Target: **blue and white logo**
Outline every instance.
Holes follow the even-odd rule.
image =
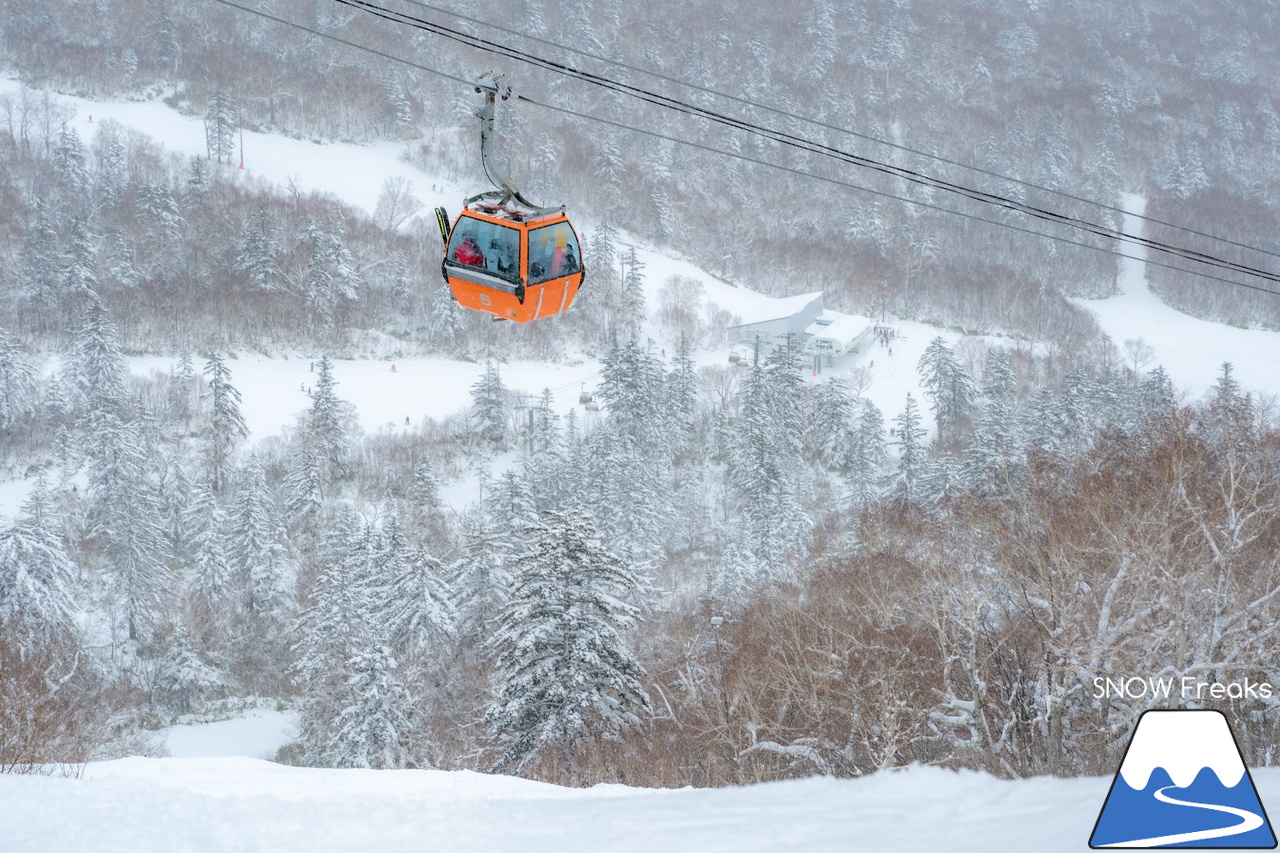
[[[1278,844],[1225,716],[1216,710],[1154,710],[1143,713],[1090,838],[1090,848],[1160,848],[1167,847],[1272,849]]]

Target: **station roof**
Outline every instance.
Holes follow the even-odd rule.
[[[769,298],[748,308],[742,312],[740,326],[746,326],[791,317],[805,309],[815,301],[823,299],[823,291],[782,298]]]
[[[872,321],[865,316],[857,315],[842,314],[835,312],[824,311],[820,321],[812,324],[805,329],[805,333],[811,336],[831,339],[839,342],[843,345],[851,344],[872,326]]]

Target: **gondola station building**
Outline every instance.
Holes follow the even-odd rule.
[[[814,370],[833,366],[837,358],[856,351],[875,338],[873,322],[868,317],[824,310],[822,291],[785,298],[766,300],[764,304],[750,308],[741,315],[739,324],[729,327],[730,338],[740,344],[755,347],[757,340],[765,351],[790,341],[801,345],[803,354],[812,360]]]

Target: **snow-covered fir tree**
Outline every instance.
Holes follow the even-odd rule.
[[[644,264],[638,258],[633,246],[627,252],[623,259],[622,293],[619,307],[622,327],[629,333],[637,330],[647,315],[647,306],[644,290]]]
[[[333,378],[332,364],[327,356],[323,356],[317,364],[317,379],[312,394],[312,404],[306,420],[307,433],[304,439],[314,442],[325,470],[325,482],[331,482],[344,476],[349,472],[351,449],[351,439],[349,423],[352,419],[353,406],[336,395],[337,381]]]
[[[977,399],[977,392],[972,379],[958,358],[939,335],[932,340],[917,364],[917,370],[921,377],[921,384],[934,412],[939,436],[948,440],[954,437],[957,429],[972,412]]]
[[[408,745],[415,705],[396,673],[397,663],[390,648],[380,643],[351,656],[344,669],[349,673],[342,698],[345,704],[333,722],[334,735],[326,750],[326,763],[336,767],[386,769],[402,768],[409,762],[410,752]],[[427,745],[419,743],[416,750],[423,751]]]
[[[625,603],[639,582],[631,568],[600,545],[590,516],[581,505],[562,511],[546,511],[532,530],[529,550],[515,561],[511,597],[491,642],[497,670],[497,693],[484,718],[501,752],[493,768],[498,771],[517,771],[529,761],[552,750],[571,761],[574,742],[586,732],[607,734],[636,723],[651,710],[649,699],[640,682],[641,669],[623,636],[639,615],[635,607]]]
[[[245,279],[253,289],[263,292],[273,292],[282,288],[284,283],[280,267],[280,256],[282,249],[273,215],[267,205],[260,205],[241,235],[234,270]]]
[[[224,683],[223,675],[200,656],[188,631],[180,625],[165,644],[165,651],[160,661],[156,679],[156,698],[181,714],[191,713],[205,697],[220,689]]]
[[[801,405],[802,385],[795,368],[795,354],[790,346],[781,346],[764,359],[757,354],[743,382],[739,414],[729,442],[729,482],[747,544],[763,568],[776,579],[787,576],[789,565],[813,524],[805,508]]]
[[[305,289],[307,304],[312,312],[312,319],[318,328],[329,329],[335,324],[337,308],[358,298],[360,281],[354,258],[345,243],[346,224],[339,213],[335,213],[323,223],[313,218],[309,219],[301,241],[306,249],[308,259],[305,274]]]
[[[499,478],[485,500],[485,506],[491,525],[508,554],[520,554],[525,548],[529,529],[537,523],[538,507],[528,481],[519,471],[507,470]]]
[[[64,298],[77,299],[97,290],[98,282],[95,266],[98,251],[95,239],[89,232],[87,223],[82,216],[74,216],[67,230],[67,246],[65,251],[61,291]]]
[[[208,156],[221,163],[230,162],[234,152],[234,133],[238,124],[237,117],[238,107],[228,93],[221,89],[215,89],[209,101],[205,117],[206,137]]]
[[[983,402],[976,419],[976,428],[970,443],[968,463],[965,478],[970,486],[990,494],[1007,494],[1021,482],[1025,467],[1024,440],[1017,411],[1016,382],[1009,351],[1001,349],[994,349],[989,352],[982,384]]]
[[[695,444],[698,425],[698,389],[697,368],[692,356],[692,346],[685,335],[681,335],[672,362],[672,369],[667,376],[667,405],[672,437],[676,440],[673,449],[675,456],[689,452]]]
[[[230,526],[227,555],[236,583],[244,592],[244,603],[249,612],[259,616],[272,615],[283,602],[287,567],[285,549],[281,541],[282,530],[277,519],[275,504],[269,492],[262,463],[255,454],[250,456],[241,474],[241,481],[229,516]]]
[[[126,371],[117,327],[111,320],[106,308],[96,294],[91,293],[85,301],[83,322],[73,341],[69,362],[65,367],[71,379],[78,407],[91,415],[99,412],[122,413],[128,402]]]
[[[872,401],[864,399],[858,408],[856,426],[852,432],[848,460],[848,474],[849,494],[854,503],[861,503],[874,494],[886,460],[886,438],[883,414]]]
[[[298,705],[298,738],[310,760],[318,764],[331,763],[331,746],[337,734],[336,719],[345,707],[350,661],[371,645],[370,612],[371,606],[366,589],[356,576],[356,566],[348,559],[330,560],[318,577],[312,592],[310,605],[299,614],[294,633],[296,640],[293,646],[294,662],[293,669],[301,689]],[[343,529],[342,534],[349,536],[351,531]]]
[[[0,325],[0,432],[10,429],[19,421],[35,413],[40,401],[36,369],[23,356],[20,349],[4,327]]]
[[[898,469],[893,482],[893,493],[901,499],[909,502],[917,497],[916,493],[926,473],[927,463],[927,449],[924,443],[928,431],[922,425],[922,419],[913,396],[908,392],[904,410],[894,418],[895,428],[895,443],[898,447],[899,453]]]
[[[59,248],[59,236],[45,205],[38,202],[34,208],[34,217],[28,229],[19,253],[18,265],[25,295],[32,300],[45,305],[54,305],[60,297],[61,269],[61,252]]]
[[[84,148],[76,130],[69,125],[63,125],[58,134],[58,139],[53,152],[53,168],[61,189],[69,204],[77,204],[83,201],[90,184]]]
[[[484,374],[471,388],[476,433],[484,441],[494,445],[500,445],[506,436],[508,407],[507,391],[501,380],[497,366],[491,362],[486,365]]]
[[[833,469],[845,468],[850,464],[854,439],[854,402],[850,396],[846,385],[838,377],[816,384],[808,396],[806,416],[806,446],[823,465]]]
[[[206,481],[195,489],[193,500],[187,509],[185,530],[186,546],[192,554],[194,573],[191,584],[192,592],[209,612],[221,611],[231,596],[233,574],[227,554],[226,527],[226,515],[219,504],[211,481]]]
[[[96,174],[97,192],[104,205],[109,208],[119,205],[124,198],[128,185],[127,148],[117,135],[112,134],[106,142],[103,152],[101,164]]]
[[[172,193],[167,186],[156,184],[145,184],[137,190],[137,205],[139,218],[143,224],[150,240],[163,243],[177,241],[183,221]]]
[[[143,629],[165,618],[174,590],[166,540],[162,501],[153,469],[154,455],[148,452],[141,422],[123,423],[111,412],[98,411],[91,414],[86,430],[91,531],[104,556],[110,594],[131,642],[138,639]]]
[[[17,521],[0,534],[0,632],[15,642],[19,654],[29,653],[37,647],[75,630],[78,599],[77,569],[63,546],[61,526],[46,483],[41,477],[22,507]]]
[[[313,439],[309,431],[304,429],[294,442],[288,458],[288,467],[284,484],[285,501],[284,511],[291,524],[309,527],[315,522],[324,504],[328,476],[326,460],[322,458],[318,442]]]
[[[608,414],[609,428],[617,435],[624,436],[639,444],[643,454],[661,446],[666,412],[666,374],[652,347],[643,345],[634,336],[629,336],[621,342],[615,341],[604,358],[598,392]]]
[[[511,555],[487,514],[483,512],[472,512],[464,519],[462,525],[462,553],[450,568],[450,590],[456,609],[457,633],[466,642],[482,641],[490,636],[498,616],[504,608],[507,600],[510,581],[509,563]]]
[[[454,633],[457,619],[442,564],[424,549],[409,542],[391,506],[386,511],[379,539],[378,576],[383,579],[375,601],[377,608],[375,616],[387,640],[397,649],[412,652],[429,652]]]
[[[205,363],[204,374],[207,378],[210,398],[210,418],[206,454],[211,480],[216,492],[221,493],[225,489],[233,451],[240,440],[248,436],[248,430],[240,410],[241,394],[230,382],[230,371],[222,357],[215,352]]]

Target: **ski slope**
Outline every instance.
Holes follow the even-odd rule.
[[[572,789],[517,778],[462,771],[369,771],[287,767],[260,759],[293,738],[293,713],[255,706],[218,722],[171,726],[159,735],[173,757],[109,760],[42,776],[0,776],[0,849],[8,853],[126,853],[257,851],[471,851],[525,853],[599,852],[746,853],[750,851],[986,853],[990,851],[1084,851],[1106,797],[1112,778],[998,780],[986,774],[917,766],[853,780],[816,778],[735,788],[660,790],[611,785]],[[1263,804],[1280,801],[1280,769],[1263,768],[1251,772]]]
[[[919,767],[852,780],[818,778],[725,789],[651,790],[612,785],[572,790],[516,778],[464,772],[332,770],[288,767],[245,757],[128,759],[89,764],[80,778],[0,776],[0,838],[7,853],[201,851],[492,851],[531,853],[694,851],[698,853],[896,851],[1078,851],[1084,849],[1110,784],[1109,778],[998,780],[984,774]],[[1280,795],[1280,770],[1256,773],[1263,799]]]
[[[1154,358],[1142,368],[1148,371],[1161,364],[1175,383],[1195,399],[1211,388],[1220,374],[1224,361],[1232,364],[1234,377],[1244,389],[1272,394],[1280,392],[1280,332],[1257,329],[1246,329],[1201,320],[1181,312],[1160,301],[1147,285],[1145,263],[1127,258],[1120,261],[1120,293],[1105,300],[1074,300],[1095,314],[1102,329],[1118,348],[1126,341],[1140,338],[1154,350]],[[1122,197],[1122,208],[1127,212],[1121,228],[1127,233],[1142,236],[1144,223],[1139,218],[1145,211],[1145,200],[1138,195],[1127,194]],[[1122,250],[1135,258],[1146,259],[1148,250],[1145,246],[1129,245]]]

